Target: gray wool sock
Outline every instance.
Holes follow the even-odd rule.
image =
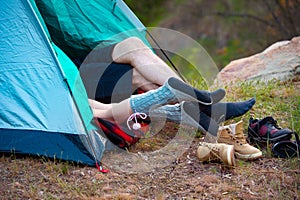
[[[177,104],[179,103],[172,105],[166,105],[153,109],[149,114],[150,117],[159,118],[166,118],[171,121],[178,123],[182,122],[181,121],[181,104]]]

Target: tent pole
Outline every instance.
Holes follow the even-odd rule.
[[[160,46],[156,40],[148,30],[146,29],[147,34],[149,35],[152,40],[162,53],[171,65],[176,72],[185,83],[186,81],[184,77],[175,65],[171,60],[167,54]]]

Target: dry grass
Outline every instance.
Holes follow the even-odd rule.
[[[189,199],[193,198],[200,199],[299,199],[300,180],[299,167],[299,161],[296,159],[275,159],[268,156],[252,162],[239,161],[236,167],[232,168],[228,168],[220,163],[203,164],[198,162],[195,156],[195,151],[197,143],[196,139],[190,150],[180,157],[177,162],[167,167],[152,172],[140,174],[126,174],[115,171],[105,174],[100,173],[94,168],[79,166],[73,166],[72,164],[58,161],[48,161],[26,157],[20,158],[15,158],[12,156],[3,156],[0,163],[1,173],[1,195],[2,199],[166,199],[185,198]]]

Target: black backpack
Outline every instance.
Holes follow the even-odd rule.
[[[290,130],[286,128],[284,129],[280,128],[277,124],[277,122],[273,117],[269,116],[262,119],[255,119],[251,117],[249,120],[248,131],[248,136],[247,140],[251,143],[266,144],[270,144],[272,147],[272,153],[274,157],[285,158],[299,157],[300,152],[299,148],[300,148],[299,136],[297,133]],[[265,126],[265,128],[270,128],[268,129],[274,128],[278,130],[277,134],[271,135],[268,130],[266,134],[262,135],[261,135],[259,131],[261,126]],[[291,139],[294,134],[296,140],[292,141]]]
[[[272,152],[274,157],[285,158],[289,158],[296,157],[300,158],[300,146],[299,135],[295,132],[293,132],[296,140],[294,141],[288,140],[282,141],[275,143],[272,147]]]

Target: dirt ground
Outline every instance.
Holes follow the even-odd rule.
[[[160,168],[156,168],[143,173],[135,173],[115,170],[104,164],[104,167],[110,169],[110,173],[100,173],[96,168],[84,166],[80,166],[70,163],[42,158],[20,157],[13,155],[3,155],[0,159],[0,183],[1,187],[0,194],[1,199],[300,199],[300,174],[299,165],[300,163],[298,159],[286,159],[272,158],[264,149],[264,156],[254,161],[247,161],[237,160],[237,165],[230,168],[221,163],[203,163],[199,162],[196,156],[196,150],[201,137],[196,137],[188,148],[184,153],[164,167]],[[159,147],[150,146],[142,141],[129,150],[135,152],[152,150]],[[152,142],[158,144],[168,140],[173,134],[164,134],[164,137],[157,136]],[[171,132],[167,126],[167,132]]]

